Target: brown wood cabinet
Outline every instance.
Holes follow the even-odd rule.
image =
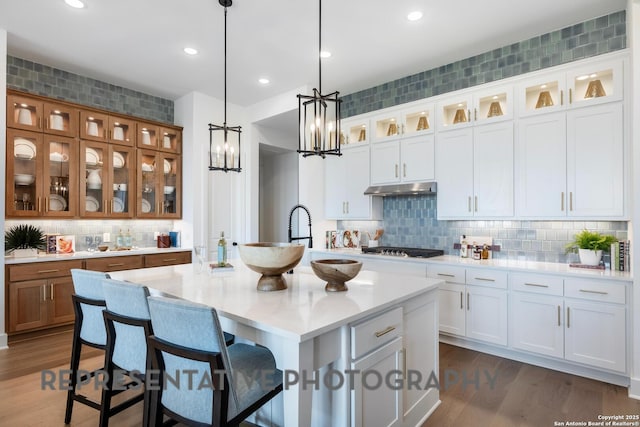
[[[183,252],[172,252],[164,254],[150,254],[144,256],[144,266],[145,268],[191,263],[192,255],[190,251]]]
[[[74,321],[74,313],[71,298],[73,287],[70,270],[74,268],[82,268],[83,264],[82,260],[75,260],[71,261],[64,261],[33,263],[6,266],[7,284],[7,301],[8,333],[28,331],[70,323]]]
[[[89,259],[85,260],[85,269],[104,272],[123,270],[128,270],[140,268],[144,268],[145,266],[143,255],[132,255],[130,256],[119,256]]]
[[[7,90],[6,218],[52,217],[57,218],[159,218],[177,219],[181,217],[181,146],[182,128],[114,114],[108,112],[11,90]],[[139,155],[143,151],[151,154]]]

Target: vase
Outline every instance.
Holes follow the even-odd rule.
[[[600,261],[602,257],[602,250],[577,249],[579,250],[580,263],[586,265],[599,265]]]
[[[25,249],[15,249],[12,253],[15,258],[36,257],[37,257],[38,250],[34,248],[29,248]]]

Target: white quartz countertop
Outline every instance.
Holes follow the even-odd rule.
[[[556,274],[566,276],[574,276],[588,278],[601,278],[629,282],[633,280],[633,275],[629,272],[610,270],[604,270],[570,267],[569,264],[560,263],[525,261],[502,259],[476,260],[451,255],[447,255],[429,258],[416,258],[362,253],[361,249],[340,248],[342,249],[309,249],[313,252],[330,254],[333,256],[337,254],[352,258],[378,259],[383,260],[430,264],[445,264],[466,267],[475,267],[535,273]]]
[[[190,251],[192,248],[162,248],[150,247],[148,248],[137,248],[129,250],[109,250],[102,252],[98,251],[92,252],[84,251],[80,251],[70,254],[40,254],[36,257],[23,257],[15,258],[11,256],[5,256],[4,261],[6,265],[14,264],[55,261],[61,261],[79,259],[87,259],[105,257],[140,255]]]
[[[436,288],[442,281],[414,276],[393,275],[363,270],[353,279],[347,283],[348,291],[334,293],[324,291],[325,282],[318,278],[309,267],[297,266],[292,274],[284,274],[289,289],[272,292],[258,292],[256,286],[260,275],[246,268],[241,260],[231,260],[236,269],[232,271],[210,273],[197,273],[194,264],[189,264],[114,272],[110,273],[112,278],[143,284],[149,287],[153,294],[163,293],[215,307],[219,315],[261,330],[301,342],[383,310],[423,293]]]

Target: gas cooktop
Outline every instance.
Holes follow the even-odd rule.
[[[377,247],[362,247],[362,252],[365,253],[386,255],[408,257],[426,258],[444,255],[444,251],[436,249],[414,248],[397,247],[387,246],[379,246]]]

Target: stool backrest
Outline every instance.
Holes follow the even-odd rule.
[[[150,317],[147,299],[149,292],[148,287],[133,283],[111,279],[102,281],[107,311],[121,317],[136,321],[149,321]],[[114,319],[113,324],[115,335],[115,340],[113,350],[112,360],[118,367],[130,371],[137,371],[144,373],[146,369],[146,339],[147,333],[143,326],[134,326]]]
[[[106,342],[106,333],[103,316],[104,304],[105,299],[102,286],[102,281],[109,277],[107,273],[88,270],[76,269],[71,269],[72,280],[74,287],[74,294],[78,296],[82,299],[92,300],[97,304],[101,302],[102,306],[85,304],[81,302],[74,301],[76,313],[76,321],[80,323],[80,335],[81,339],[94,344],[104,345]]]

